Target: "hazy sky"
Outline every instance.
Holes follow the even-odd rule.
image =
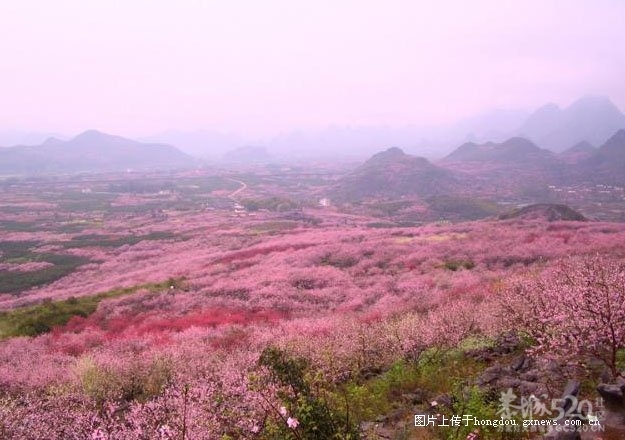
[[[141,136],[172,129],[214,129],[235,131],[245,135],[265,136],[288,130],[348,124],[418,125],[444,123],[490,108],[532,108],[550,101],[565,105],[585,94],[606,94],[625,111],[625,0],[505,1],[382,1],[221,0],[217,1],[165,0],[0,0],[0,128],[50,131],[72,134],[90,127],[124,135]]]

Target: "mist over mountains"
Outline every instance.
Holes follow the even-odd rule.
[[[589,180],[597,182],[622,185],[625,185],[625,129],[621,129],[612,136],[593,154],[584,160],[580,161],[578,166],[579,174],[583,175]]]
[[[625,115],[606,96],[586,96],[561,109],[555,104],[547,104],[532,112],[510,109],[495,109],[443,126],[429,126],[409,125],[401,127],[377,126],[342,126],[338,125],[316,130],[300,130],[284,133],[269,139],[250,139],[232,134],[222,134],[215,131],[171,132],[146,138],[152,142],[163,142],[175,145],[187,153],[210,159],[218,159],[228,152],[242,146],[253,144],[264,147],[276,158],[287,160],[307,159],[313,157],[344,159],[364,158],[390,146],[397,146],[408,152],[431,158],[442,158],[458,146],[466,142],[482,143],[489,142],[502,142],[513,137],[524,137],[541,148],[560,153],[580,142],[586,141],[593,145],[601,145],[619,129],[625,128]]]
[[[11,129],[7,130],[0,130],[0,147],[5,147],[21,145],[38,145],[44,142],[48,139],[52,137],[59,139],[66,139],[68,138],[58,133],[44,132],[30,131],[24,130]]]
[[[44,173],[118,171],[130,169],[142,170],[157,169],[170,169],[190,167],[197,163],[194,159],[171,145],[161,144],[145,144],[118,136],[109,135],[95,130],[89,130],[67,141],[51,138],[39,145],[31,146],[17,146],[0,149],[0,173],[7,174],[35,174]]]
[[[560,152],[582,141],[587,141],[594,145],[602,144],[619,129],[625,128],[625,115],[606,97],[585,97],[578,100],[569,106],[562,109],[554,104],[545,105],[531,114],[519,129],[518,134],[531,140],[541,147]]]
[[[39,145],[21,145],[9,148],[0,148],[0,172],[8,174],[113,170],[128,169],[180,168],[197,164],[190,155],[212,163],[248,165],[285,162],[305,162],[312,159],[339,160],[362,160],[390,146],[400,147],[408,153],[449,162],[468,159],[478,160],[545,161],[575,163],[594,155],[593,147],[603,145],[618,129],[625,129],[625,115],[606,97],[589,96],[581,98],[564,109],[550,103],[530,113],[519,110],[495,110],[468,118],[446,127],[331,126],[326,129],[286,133],[264,141],[253,141],[232,133],[226,134],[208,130],[191,132],[171,131],[145,138],[140,142],[91,130],[66,141],[54,136]],[[10,131],[0,133],[0,146],[13,139],[40,139],[46,134]],[[533,143],[534,149],[528,149],[519,144],[524,141]],[[562,153],[559,158],[552,157],[551,152]],[[496,148],[497,143],[505,143],[503,148]],[[502,155],[498,160],[492,155]]]
[[[202,130],[190,131],[171,130],[138,139],[140,141],[148,143],[163,143],[175,146],[190,155],[200,158],[211,159],[215,160],[220,158],[229,151],[234,150],[247,144],[249,142],[242,137],[232,133],[224,133],[214,130]]]

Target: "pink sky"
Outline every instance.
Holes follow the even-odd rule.
[[[262,137],[284,131],[321,127],[332,124],[375,125],[435,124],[448,122],[491,108],[534,108],[550,101],[564,106],[586,93],[607,95],[625,111],[625,2],[617,0],[559,1],[330,1],[264,0],[260,1],[66,0],[3,0],[0,4],[0,130],[25,129],[73,134],[90,127],[134,137],[170,130],[218,129]]]

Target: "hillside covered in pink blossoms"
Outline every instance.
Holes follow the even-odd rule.
[[[598,398],[595,388],[604,376],[610,382],[622,374],[625,343],[625,224],[548,218],[535,209],[530,216],[510,214],[505,221],[494,216],[472,221],[427,221],[410,223],[366,206],[318,203],[324,187],[320,180],[336,181],[332,173],[300,178],[306,183],[291,193],[289,183],[297,173],[283,173],[280,180],[259,170],[239,175],[182,174],[174,176],[138,175],[131,179],[118,175],[42,181],[24,179],[4,183],[0,221],[0,437],[10,439],[269,439],[444,438],[538,438],[540,431],[505,432],[492,427],[461,426],[454,430],[414,426],[415,413],[438,417],[474,413],[482,418],[499,418],[500,394],[512,389],[518,397],[539,394],[557,399],[570,378],[582,383],[579,400]],[[520,361],[523,378],[509,377],[506,367]]]

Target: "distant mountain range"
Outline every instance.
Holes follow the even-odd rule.
[[[625,130],[618,130],[598,149],[587,143],[579,143],[560,154],[540,148],[527,139],[515,137],[500,143],[487,142],[483,144],[465,143],[436,164],[421,157],[412,156],[395,147],[376,154],[335,184],[331,196],[338,201],[356,201],[370,199],[417,197],[424,198],[443,195],[469,194],[473,196],[489,197],[498,194],[508,194],[543,187],[549,184],[558,184],[586,182],[625,185]]]
[[[597,152],[597,148],[588,142],[586,141],[581,141],[569,148],[560,153],[559,156],[560,159],[567,163],[572,164],[578,163],[588,158]]]
[[[487,142],[483,144],[469,143],[463,144],[439,162],[440,166],[471,176],[465,187],[475,193],[490,197],[527,190],[533,187],[545,186],[549,184],[564,182],[564,176],[567,172],[565,162],[560,159],[556,153],[539,147],[527,139],[519,137],[514,137],[500,143]]]
[[[69,140],[65,141],[54,138],[50,138],[40,145],[32,146],[19,146],[0,148],[0,174],[10,175],[17,174],[36,174],[43,173],[121,171],[129,169],[141,170],[158,169],[170,169],[190,167],[196,165],[196,160],[170,145],[162,144],[146,144],[120,137],[106,134],[95,130],[89,130]]]
[[[272,157],[264,147],[250,146],[243,146],[229,151],[222,157],[222,161],[228,164],[251,165],[266,164],[271,161]]]
[[[617,130],[625,127],[625,116],[607,97],[589,96],[579,99],[567,107],[561,108],[554,104],[547,104],[532,112],[518,110],[496,109],[473,116],[448,125],[436,126],[408,125],[400,127],[388,126],[332,126],[315,130],[298,130],[262,140],[243,139],[232,134],[223,134],[214,131],[170,132],[148,138],[146,140],[169,143],[177,146],[187,153],[202,157],[219,159],[227,152],[242,146],[251,144],[265,147],[275,160],[289,161],[306,160],[313,158],[338,159],[359,159],[375,153],[384,146],[393,145],[422,156],[439,158],[449,153],[452,147],[467,142],[479,143],[493,142],[500,143],[512,137],[522,137],[531,141],[540,148],[561,152],[582,141],[589,142],[593,145],[601,145]]]
[[[228,152],[250,143],[250,141],[242,138],[233,134],[223,133],[212,130],[183,131],[175,130],[171,130],[159,134],[139,139],[140,141],[148,143],[163,143],[175,146],[187,154],[204,159],[219,160]]]
[[[577,164],[578,171],[579,175],[583,176],[586,180],[599,183],[625,185],[625,129],[621,129],[612,136],[600,147],[592,154]]]
[[[187,154],[217,162],[225,158],[231,163],[233,156],[229,153],[247,145],[254,145],[264,149],[273,162],[306,162],[312,159],[341,160],[361,160],[386,146],[393,145],[420,156],[439,159],[448,154],[455,146],[466,143],[481,144],[500,143],[515,137],[527,139],[540,148],[563,154],[562,159],[577,161],[588,153],[568,149],[585,142],[595,146],[604,144],[610,136],[620,129],[625,129],[625,115],[605,96],[588,96],[579,99],[567,107],[561,108],[554,104],[547,104],[533,112],[501,109],[486,112],[443,126],[406,125],[401,127],[387,126],[332,126],[315,130],[299,130],[264,139],[255,139],[231,133],[223,133],[213,130],[202,130],[190,132],[170,131],[141,139],[144,143],[173,145]],[[43,133],[11,131],[0,132],[0,146],[14,145],[14,140],[27,145],[39,143],[45,138]]]
[[[449,125],[434,127],[412,125],[401,127],[373,126],[336,126],[316,131],[301,131],[283,134],[263,144],[270,152],[290,156],[302,156],[313,153],[330,157],[343,157],[372,154],[385,145],[393,145],[421,156],[440,158],[447,154],[453,146],[468,142],[479,144],[489,142],[501,143],[513,137],[525,138],[540,148],[559,153],[583,141],[596,145],[602,145],[616,130],[625,129],[625,115],[605,96],[585,96],[562,109],[554,104],[548,104],[532,112],[502,109],[485,112]]]
[[[615,131],[598,149],[586,141],[579,142],[561,153],[557,154],[549,150],[540,148],[527,139],[516,137],[498,144],[490,142],[484,144],[466,143],[460,146],[441,161],[442,164],[454,164],[485,163],[507,165],[518,167],[524,164],[553,166],[568,164],[570,170],[583,170],[587,173],[598,173],[603,175],[607,172],[612,175],[617,174],[625,176],[625,128]]]
[[[588,219],[581,214],[566,205],[558,204],[534,204],[522,208],[518,208],[499,216],[500,220],[520,219],[531,220],[545,220],[550,222],[557,221],[588,221]]]
[[[542,147],[559,153],[584,140],[594,145],[601,145],[619,129],[625,129],[625,115],[606,97],[585,97],[576,101],[568,107],[561,109],[554,104],[549,104],[540,108],[528,117],[521,127],[517,130],[517,134],[527,138]]]
[[[513,137],[504,142],[500,143],[489,142],[484,144],[478,144],[470,142],[463,144],[443,159],[443,162],[489,162],[518,165],[522,163],[528,163],[551,162],[555,160],[555,156],[553,152],[540,148],[528,140],[520,137]]]
[[[60,139],[67,139],[62,135],[57,133],[16,130],[2,130],[0,133],[0,147],[4,147],[18,145],[37,145],[42,143],[50,137],[54,137]]]

